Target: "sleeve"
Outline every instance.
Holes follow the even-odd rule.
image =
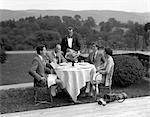
[[[108,62],[105,58],[103,54],[101,54],[100,59],[102,60],[100,60],[102,64],[99,66],[99,70],[103,70],[106,69],[107,63]]]
[[[109,73],[111,68],[111,64],[109,60],[105,60],[104,66],[98,69],[97,71],[101,71],[99,72],[103,74],[108,74]]]
[[[78,52],[81,48],[81,44],[79,40],[80,40],[78,35],[78,39],[77,37],[76,41],[78,49]]]
[[[60,57],[61,55],[61,61],[63,62],[67,62],[67,61],[61,53]]]
[[[101,60],[105,65],[106,61],[106,60],[103,54],[101,54]]]
[[[38,67],[38,62],[35,58],[32,63],[32,65],[29,71],[29,73],[32,77],[37,79],[39,82],[41,79],[41,77],[36,71]]]
[[[92,63],[91,60],[91,54],[90,52],[86,60],[85,61],[87,62]]]
[[[51,52],[47,52],[46,55],[50,63],[51,62],[53,61],[53,56],[52,58]]]
[[[61,44],[61,48],[64,53],[67,51],[64,49],[66,49],[66,45],[65,38],[63,38]]]

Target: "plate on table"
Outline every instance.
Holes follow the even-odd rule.
[[[60,70],[64,69],[63,66],[60,66],[56,68],[56,70]]]
[[[89,66],[80,66],[81,69],[88,69],[92,67]]]
[[[84,65],[89,65],[89,63],[85,62],[81,63],[78,64],[81,65],[86,66]]]
[[[67,63],[61,63],[58,65],[63,66],[67,66]]]

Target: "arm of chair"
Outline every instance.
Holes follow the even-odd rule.
[[[99,80],[100,82],[102,79],[102,73],[101,75],[98,71],[98,73],[96,73],[95,78],[92,82],[92,84],[97,84]]]

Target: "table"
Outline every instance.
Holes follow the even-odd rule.
[[[94,65],[87,63],[75,63],[75,66],[72,66],[71,63],[65,63],[55,69],[57,75],[62,81],[65,85],[66,89],[70,95],[73,101],[76,101],[77,99],[77,97],[80,93],[80,89],[86,85],[86,82],[91,81],[91,79],[94,75],[96,73],[96,69]]]

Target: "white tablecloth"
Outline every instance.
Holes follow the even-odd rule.
[[[58,77],[62,80],[65,85],[68,92],[74,101],[78,100],[77,99],[77,97],[80,93],[80,89],[85,86],[87,81],[91,81],[91,77],[92,79],[95,73],[96,73],[96,69],[94,65],[87,63],[75,63],[75,66],[73,67],[70,62],[69,64],[63,64],[63,65],[56,68],[55,70]]]

